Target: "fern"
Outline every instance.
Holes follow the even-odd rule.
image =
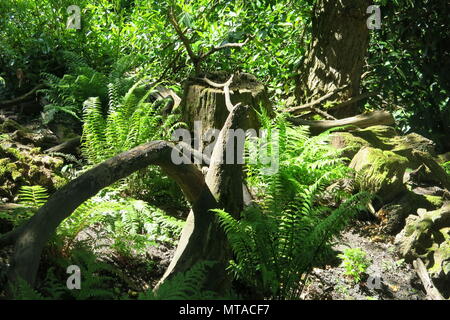
[[[96,256],[88,251],[82,250],[78,250],[73,252],[70,260],[70,264],[79,266],[81,270],[81,290],[70,290],[70,294],[77,300],[100,299],[110,299],[114,297],[114,293],[110,289],[114,282],[114,280],[109,274],[114,274],[114,268],[106,263],[98,260]]]
[[[172,114],[164,118],[161,114],[167,101],[161,101],[149,102],[149,98],[155,86],[147,86],[144,79],[137,82],[121,97],[120,93],[121,89],[118,82],[113,82],[108,85],[109,104],[105,115],[102,111],[102,105],[98,98],[90,98],[85,102],[82,147],[83,154],[88,160],[90,164],[96,164],[120,153],[147,142],[154,140],[168,140],[171,136],[173,130],[183,125],[178,120],[178,116]],[[181,204],[180,193],[174,182],[162,176],[159,168],[151,167],[134,174],[125,180],[128,193],[134,196],[149,200],[150,195],[167,196],[167,190],[175,190],[170,194]]]
[[[71,251],[76,247],[78,235],[89,228],[92,231],[101,230],[101,234],[96,234],[96,237],[106,237],[113,240],[111,247],[119,254],[125,257],[129,256],[133,253],[143,253],[149,246],[161,244],[171,246],[175,245],[175,239],[179,236],[184,225],[183,221],[168,216],[161,210],[151,206],[142,201],[129,198],[121,199],[111,199],[107,195],[103,197],[96,197],[83,203],[71,216],[64,220],[58,228],[52,243],[61,252],[63,256],[69,256]],[[86,244],[89,244],[89,239],[85,239]]]
[[[24,280],[20,278],[15,281],[14,287],[11,290],[13,296],[15,300],[45,300],[46,298],[40,293],[31,286]]]
[[[48,197],[47,191],[44,187],[38,186],[23,186],[19,189],[18,196],[18,203],[23,206],[14,209],[10,211],[0,211],[0,219],[8,221],[14,226],[16,227],[20,225],[26,221],[35,214],[38,209],[45,203]]]
[[[195,265],[189,270],[185,272],[178,273],[172,278],[165,281],[156,291],[150,290],[143,293],[139,294],[138,299],[141,300],[199,300],[218,299],[217,295],[213,292],[203,289],[207,270],[212,267],[216,263],[209,261],[203,261],[205,262],[200,262]]]
[[[350,173],[338,151],[331,148],[328,143],[328,133],[309,138],[307,128],[294,128],[288,123],[283,115],[279,115],[272,121],[265,114],[261,113],[263,125],[271,139],[252,138],[247,145],[246,162],[247,182],[257,196],[256,205],[248,208],[243,212],[241,220],[237,220],[223,210],[215,210],[227,235],[235,257],[230,263],[229,268],[236,278],[266,297],[277,299],[295,299],[299,297],[305,280],[313,265],[323,257],[332,241],[347,224],[354,215],[368,203],[369,195],[363,193],[351,196],[342,192],[342,197],[347,198],[340,207],[334,209],[321,206],[319,200],[324,193],[326,187],[338,179],[347,177]],[[255,152],[274,153],[279,156],[279,170],[270,175],[266,174],[264,163],[249,161],[252,156],[255,160]],[[260,158],[260,154],[256,154],[256,158]]]
[[[48,197],[47,191],[44,187],[38,186],[22,186],[19,191],[18,196],[19,200],[18,203],[36,209],[40,207],[47,201]]]
[[[442,165],[447,174],[449,174],[450,176],[450,161],[445,162],[443,165]]]
[[[51,260],[54,266],[48,269],[46,276],[36,288],[33,288],[26,282],[20,279],[15,286],[13,291],[15,299],[49,300],[68,299],[82,300],[97,299],[111,299],[116,297],[116,293],[109,288],[114,286],[114,280],[113,275],[118,272],[110,265],[97,259],[95,255],[80,245],[72,252],[70,256],[61,258],[52,256]],[[67,275],[66,270],[69,265],[77,265],[81,271],[81,288],[71,290],[66,287]]]
[[[109,84],[113,83],[120,89],[116,91],[116,96],[122,95],[136,82],[135,78],[138,75],[126,75],[126,72],[140,64],[139,60],[132,56],[126,56],[117,61],[111,68],[110,73],[107,75],[94,69],[80,56],[74,52],[63,51],[62,56],[69,72],[60,78],[54,75],[47,73],[42,73],[41,76],[48,89],[39,90],[49,102],[44,108],[42,115],[43,121],[47,124],[56,119],[57,116],[64,114],[81,121],[83,102],[87,99],[93,97],[98,97],[100,104],[107,105],[109,91],[108,88]]]

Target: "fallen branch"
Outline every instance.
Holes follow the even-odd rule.
[[[413,265],[417,273],[423,284],[428,297],[431,300],[445,300],[444,298],[437,289],[430,278],[426,268],[423,262],[420,258],[419,258],[414,261],[413,260]]]
[[[41,89],[46,86],[43,84],[39,84],[30,91],[28,92],[23,95],[13,99],[4,101],[0,101],[0,108],[2,108],[12,106],[22,102],[26,100],[31,96],[36,93],[37,90]]]
[[[11,259],[11,264],[9,276],[10,281],[14,282],[18,277],[22,278],[30,284],[34,284],[42,250],[45,244],[54,232],[59,224],[73,212],[76,208],[103,188],[115,182],[128,176],[132,173],[153,164],[161,167],[163,171],[176,181],[185,195],[188,201],[195,205],[199,199],[209,195],[202,172],[192,164],[185,164],[175,165],[171,159],[172,152],[176,147],[171,143],[163,141],[153,141],[125,152],[98,165],[71,181],[52,195],[49,199],[26,224],[1,237],[0,243],[9,244],[16,239],[14,253]]]
[[[220,133],[211,157],[210,165],[206,177],[184,154],[180,165],[172,161],[174,151],[180,156],[181,149],[173,143],[162,141],[153,141],[137,147],[105,161],[87,171],[54,193],[45,204],[25,224],[0,238],[2,245],[15,243],[7,280],[12,286],[20,277],[33,287],[35,281],[42,251],[46,243],[62,221],[71,215],[76,208],[103,188],[133,173],[150,165],[157,165],[178,184],[192,207],[172,262],[161,281],[179,272],[187,271],[199,261],[217,261],[208,273],[206,289],[224,294],[231,287],[231,279],[227,273],[226,268],[231,257],[231,253],[224,230],[220,226],[215,215],[211,213],[211,209],[222,208],[237,218],[244,205],[242,181],[243,174],[241,161],[228,164],[226,160],[235,155],[237,146],[232,143],[234,136],[230,131],[241,127],[249,108],[237,104],[228,117]]]
[[[289,120],[293,123],[298,125],[302,125],[309,126],[313,134],[317,134],[325,131],[332,128],[344,126],[354,126],[360,128],[364,128],[376,125],[392,125],[396,123],[393,117],[389,112],[383,111],[375,111],[368,113],[359,115],[352,117],[336,120],[305,120],[297,118],[290,118]]]
[[[44,152],[48,154],[53,153],[66,153],[75,155],[77,154],[76,150],[81,144],[81,137],[77,136],[62,143],[56,146],[50,148],[44,151]]]
[[[327,119],[330,120],[338,120],[338,119],[324,111],[319,109],[320,108],[313,107],[312,106],[311,111],[317,114],[321,115]]]
[[[338,109],[355,103],[361,100],[377,95],[377,93],[373,92],[367,92],[354,97],[353,97],[348,100],[337,104],[332,107],[334,109]]]

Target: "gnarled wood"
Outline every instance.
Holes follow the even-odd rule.
[[[332,128],[344,126],[355,126],[361,128],[365,128],[376,125],[392,125],[396,123],[393,117],[389,112],[383,111],[375,111],[365,114],[363,114],[352,117],[336,120],[304,120],[296,118],[292,118],[289,120],[298,125],[302,125],[309,126],[313,134],[317,134],[325,131]]]
[[[14,231],[10,234],[5,235],[2,242],[16,240],[10,271],[10,279],[14,281],[18,277],[22,278],[30,284],[34,283],[43,247],[60,223],[72,213],[76,208],[103,188],[151,164],[158,165],[170,176],[175,179],[180,186],[189,201],[195,205],[201,198],[208,194],[203,175],[193,164],[174,165],[171,160],[171,154],[174,148],[173,144],[162,141],[155,141],[137,147],[121,154],[102,163],[89,170],[56,192],[38,212],[18,231]]]
[[[208,130],[215,129],[220,130],[223,126],[229,114],[229,107],[226,105],[241,103],[250,107],[240,127],[245,130],[252,128],[257,130],[260,126],[255,110],[260,111],[260,106],[267,110],[268,114],[272,113],[271,103],[267,95],[266,88],[251,75],[242,73],[234,76],[228,90],[230,100],[228,102],[227,95],[223,90],[223,86],[215,87],[218,83],[222,84],[227,82],[231,77],[227,74],[217,74],[209,74],[207,80],[215,85],[211,85],[203,79],[191,79],[185,83],[183,102],[180,106],[182,115],[182,121],[186,123],[192,132],[196,132],[203,137]],[[202,139],[198,136],[199,140],[196,149],[201,152],[212,142],[207,139]],[[201,128],[195,128],[195,121],[201,121]]]
[[[434,285],[431,279],[423,262],[420,258],[419,258],[414,261],[413,260],[413,265],[416,271],[424,286],[427,296],[430,300],[445,300],[444,298],[437,289]]]
[[[225,271],[228,262],[231,257],[231,251],[228,245],[225,233],[219,225],[215,216],[210,210],[216,208],[221,208],[238,217],[243,207],[242,164],[235,160],[232,164],[227,164],[227,154],[237,155],[237,144],[231,142],[233,138],[231,129],[239,129],[249,108],[238,104],[229,115],[220,133],[210,160],[210,166],[205,179],[209,193],[203,194],[201,201],[197,201],[189,215],[174,257],[159,284],[179,272],[187,271],[196,261],[207,260],[218,262],[209,273],[206,280],[207,289],[223,293],[229,289],[231,280]]]

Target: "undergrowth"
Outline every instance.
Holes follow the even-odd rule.
[[[294,128],[281,116],[272,122],[262,113],[263,125],[268,131],[269,141],[259,138],[249,143],[258,145],[272,143],[270,151],[279,154],[279,165],[277,171],[267,174],[266,164],[259,162],[248,162],[247,169],[249,186],[257,195],[255,203],[243,212],[239,221],[220,209],[216,211],[236,257],[230,262],[229,269],[238,281],[242,282],[259,294],[269,299],[299,299],[307,277],[313,266],[328,254],[330,245],[348,223],[360,210],[364,210],[371,197],[365,193],[351,195],[344,192],[335,194],[342,202],[338,208],[332,208],[321,205],[319,200],[324,194],[325,189],[333,182],[350,174],[338,152],[327,144],[328,132],[315,137],[309,137],[305,128]],[[249,150],[260,152],[267,152],[263,149],[250,146]],[[247,159],[255,154],[249,154]]]

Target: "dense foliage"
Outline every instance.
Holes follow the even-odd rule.
[[[260,162],[248,165],[247,169],[249,185],[255,192],[259,200],[243,212],[241,220],[236,220],[229,214],[219,209],[218,213],[237,259],[230,262],[230,269],[236,277],[262,296],[277,299],[299,299],[308,274],[314,266],[326,256],[331,243],[339,233],[357,213],[365,208],[370,198],[369,194],[352,195],[324,189],[337,180],[349,176],[349,172],[337,150],[324,143],[329,137],[328,132],[309,139],[305,128],[293,128],[282,116],[272,123],[268,118],[262,120],[269,135],[278,135],[276,143],[272,142],[272,151],[280,154],[278,170],[273,174],[267,174],[267,168]],[[327,192],[332,194],[341,205],[334,210],[319,203]],[[267,143],[264,138],[251,140],[250,145],[259,145]]]
[[[353,176],[347,158],[330,146],[330,131],[314,136],[304,127],[293,126],[282,111],[291,101],[300,67],[311,42],[311,22],[317,0],[263,0],[249,1],[205,0],[185,1],[127,0],[0,0],[0,102],[19,96],[38,86],[36,103],[41,106],[38,124],[47,129],[61,127],[71,134],[64,137],[81,136],[80,156],[58,154],[71,163],[63,168],[71,171],[68,177],[72,178],[116,155],[153,140],[170,140],[173,130],[184,126],[178,110],[172,110],[171,100],[154,97],[159,86],[165,86],[181,96],[183,83],[187,79],[218,71],[229,73],[244,72],[252,74],[268,88],[268,97],[275,107],[274,116],[261,111],[260,120],[268,136],[248,139],[244,167],[245,183],[256,199],[237,219],[223,210],[215,210],[217,218],[226,233],[234,255],[228,267],[236,288],[253,298],[284,299],[299,299],[311,270],[328,257],[333,242],[350,221],[370,205],[371,195],[338,189],[335,184]],[[149,167],[121,180],[84,203],[60,225],[44,249],[43,262],[47,272],[40,271],[36,288],[20,281],[13,292],[16,298],[59,299],[183,299],[221,298],[204,288],[205,273],[215,262],[205,261],[165,282],[158,290],[153,291],[154,279],[140,285],[124,271],[145,260],[143,270],[161,276],[156,264],[149,257],[155,247],[172,255],[190,209],[179,187],[158,168]],[[448,6],[444,1],[381,0],[382,29],[372,30],[362,85],[364,90],[375,93],[364,105],[365,110],[383,109],[391,111],[397,121],[397,128],[405,133],[417,132],[435,141],[441,153],[450,150],[450,90],[447,16]],[[42,206],[51,194],[42,185],[22,186],[14,201],[20,206],[0,212],[0,220],[11,228],[20,226]],[[340,256],[348,274],[358,283],[369,264],[363,252],[350,249]],[[70,291],[65,287],[66,267],[72,264],[83,266],[83,291]],[[71,29],[66,26],[73,13],[66,9],[73,4],[80,7],[81,29]],[[261,160],[269,155],[277,163],[273,172]],[[442,166],[450,173],[450,162],[446,159]],[[7,276],[0,272],[0,285]],[[123,287],[111,290],[118,282]],[[203,58],[196,62],[193,56]],[[315,118],[323,119],[323,113]]]
[[[448,12],[449,6],[446,2],[436,1],[420,1],[398,0],[396,1],[387,1],[381,7],[383,25],[380,31],[373,33],[369,48],[368,69],[371,72],[366,81],[366,86],[378,93],[379,97],[372,102],[372,107],[381,107],[393,110],[400,129],[406,133],[414,131],[420,133],[436,142],[441,151],[449,150],[450,146],[448,137],[450,133],[450,88],[449,67],[450,55],[446,45],[450,40],[450,32],[447,27],[447,18],[444,12]]]

